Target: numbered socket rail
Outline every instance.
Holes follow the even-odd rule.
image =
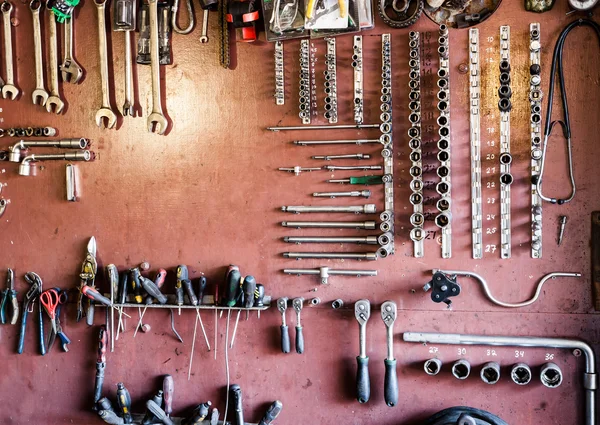
[[[274,58],[275,66],[275,99],[277,105],[284,105],[285,101],[284,73],[284,56],[283,41],[275,41],[275,48]]]
[[[439,127],[438,158],[440,165],[437,170],[440,181],[437,185],[436,190],[441,197],[437,202],[437,208],[439,212],[435,219],[435,223],[441,230],[441,244],[442,258],[451,258],[452,254],[451,232],[451,186],[450,163],[450,143],[451,139],[450,122],[450,82],[449,77],[450,71],[449,54],[448,29],[446,25],[442,24],[439,29],[438,48],[439,58],[438,81],[438,103],[437,107],[439,114],[437,121]]]
[[[472,257],[480,260],[483,256],[483,226],[482,222],[483,218],[482,199],[481,172],[481,137],[480,130],[481,92],[480,69],[479,46],[479,31],[476,27],[469,30],[469,62],[470,84],[470,138],[471,160],[471,189],[472,235]]]
[[[382,61],[381,116],[380,114],[381,122],[380,129],[382,133],[380,139],[383,145],[381,153],[384,164],[384,174],[382,178],[384,185],[384,210],[380,215],[381,224],[380,229],[383,233],[377,238],[380,246],[377,252],[379,257],[384,258],[394,253],[394,204],[393,159],[392,118],[391,63],[391,34],[382,34]]]
[[[510,170],[512,159],[510,151],[510,112],[512,107],[511,100],[512,93],[510,85],[511,78],[510,73],[511,69],[510,64],[510,26],[500,26],[500,86],[498,93],[500,98],[499,102],[500,118],[500,163],[501,227],[501,258],[506,259],[511,257],[511,192],[510,188],[513,180]]]
[[[421,119],[420,66],[420,32],[411,31],[409,34],[409,86],[410,90],[409,95],[409,110],[410,108],[409,121],[411,126],[408,131],[410,139],[409,145],[411,149],[410,157],[411,163],[410,173],[412,178],[410,186],[412,192],[410,196],[410,202],[413,206],[413,213],[409,219],[413,227],[410,233],[410,237],[413,242],[413,252],[415,257],[419,258],[424,256],[424,245],[425,233],[424,229],[423,198],[422,159]]]
[[[336,53],[336,38],[326,38],[327,48],[325,62],[326,69],[324,72],[325,84],[324,82],[325,102],[324,106],[325,110],[324,116],[330,124],[334,124],[338,122],[337,93],[337,76]]]
[[[358,124],[363,124],[363,66],[362,43],[362,36],[354,36],[353,52],[352,61],[352,66],[354,70],[354,121]]]
[[[539,179],[540,175],[542,157],[541,142],[541,113],[542,109],[541,102],[542,98],[541,83],[541,58],[540,23],[530,23],[530,87],[529,98],[531,110],[531,178],[532,182],[531,189],[531,230],[532,234],[531,253],[532,258],[542,258],[542,199],[538,194],[535,182]]]
[[[310,49],[309,40],[301,40],[300,49],[300,63],[299,108],[299,116],[301,119],[303,124],[311,124],[311,87],[310,64]]]

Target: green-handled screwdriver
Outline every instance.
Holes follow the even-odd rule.
[[[367,175],[369,176],[351,177],[344,179],[334,179],[326,180],[326,182],[331,183],[338,183],[356,185],[376,185],[383,184],[383,176],[379,175]]]

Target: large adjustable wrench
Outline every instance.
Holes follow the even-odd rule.
[[[30,3],[30,9],[32,14],[33,20],[34,44],[35,63],[36,81],[36,87],[32,94],[32,98],[33,104],[44,106],[49,96],[44,83],[44,68],[42,48],[41,27],[40,15],[41,9],[41,2],[38,0],[32,0]]]
[[[168,121],[164,115],[162,109],[160,86],[160,74],[158,20],[158,9],[157,0],[149,0],[150,41],[151,70],[152,78],[152,102],[153,100],[152,112],[147,119],[148,131],[151,132],[156,128],[156,132],[161,135],[165,133],[168,125]]]
[[[6,82],[2,88],[2,95],[4,99],[10,98],[10,100],[15,100],[18,95],[19,95],[20,91],[15,85],[14,78],[13,53],[12,48],[12,33],[11,14],[13,7],[11,3],[6,0],[1,4],[1,9],[3,16],[4,40],[5,65],[6,73]]]
[[[58,50],[57,27],[55,16],[51,9],[48,9],[48,4],[47,7],[49,19],[49,50],[50,72],[50,95],[45,105],[47,112],[52,112],[53,108],[56,114],[60,114],[64,107],[64,103],[60,97],[59,89],[58,68]]]
[[[101,107],[97,112],[95,117],[98,127],[102,127],[104,123],[104,119],[106,119],[106,128],[112,128],[116,125],[117,118],[110,103],[110,92],[109,79],[108,62],[107,39],[105,18],[106,14],[105,8],[106,4],[106,0],[95,0],[98,14],[99,49],[102,93],[102,103]]]
[[[71,17],[64,22],[64,55],[63,62],[60,66],[61,74],[63,82],[78,84],[83,76],[83,70],[73,57],[73,38],[74,16]]]

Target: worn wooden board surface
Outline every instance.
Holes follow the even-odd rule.
[[[582,424],[582,362],[563,351],[497,349],[495,358],[484,348],[437,347],[446,365],[462,356],[472,361],[474,377],[460,383],[445,369],[438,377],[426,377],[420,367],[432,348],[401,343],[401,331],[436,331],[512,335],[566,336],[583,338],[599,347],[598,319],[592,311],[589,256],[590,213],[598,208],[597,153],[599,86],[597,43],[590,31],[576,30],[564,49],[572,125],[577,195],[572,205],[544,207],[544,259],[535,261],[529,258],[529,130],[526,95],[528,23],[541,22],[543,87],[547,91],[552,48],[561,28],[575,17],[566,17],[564,0],[545,15],[527,14],[519,1],[505,0],[495,15],[480,27],[483,59],[496,58],[499,25],[512,25],[514,111],[512,120],[513,170],[513,259],[500,261],[498,250],[477,261],[470,259],[470,189],[467,93],[468,77],[458,73],[457,66],[467,60],[467,31],[451,31],[452,99],[453,258],[443,262],[435,239],[427,240],[425,259],[414,259],[408,233],[410,217],[407,137],[408,30],[392,30],[395,144],[397,153],[396,256],[372,264],[283,260],[281,251],[320,249],[283,243],[283,235],[318,233],[283,229],[278,222],[291,218],[278,210],[282,205],[311,204],[310,192],[331,190],[325,171],[295,177],[275,170],[279,166],[312,165],[311,155],[361,152],[378,154],[372,147],[302,148],[289,144],[293,139],[357,137],[355,132],[273,134],[263,128],[277,123],[297,125],[298,41],[286,43],[286,105],[276,108],[273,99],[273,47],[265,42],[237,46],[237,70],[225,72],[217,63],[216,14],[211,15],[210,43],[200,46],[198,25],[191,35],[173,37],[174,64],[162,69],[166,108],[172,123],[166,138],[146,133],[146,118],[151,100],[149,68],[137,67],[137,97],[145,118],[119,119],[117,132],[100,130],[92,123],[100,98],[95,7],[87,0],[80,9],[75,30],[76,56],[87,72],[81,86],[61,85],[68,107],[63,117],[47,114],[29,103],[34,80],[30,14],[25,3],[15,2],[17,81],[24,93],[18,102],[0,101],[2,126],[54,125],[64,137],[88,137],[97,155],[96,162],[80,165],[82,201],[71,205],[64,200],[64,163],[46,163],[36,177],[18,177],[16,164],[0,164],[3,196],[12,201],[0,224],[0,267],[14,267],[20,297],[27,291],[22,275],[31,270],[42,275],[46,287],[75,288],[88,237],[96,235],[100,265],[113,263],[123,269],[147,260],[154,270],[188,263],[194,278],[205,272],[211,286],[220,279],[226,264],[238,263],[243,274],[254,274],[273,297],[321,297],[322,305],[302,312],[307,353],[282,355],[278,346],[280,316],[274,309],[240,322],[234,348],[229,351],[231,379],[243,387],[246,420],[256,422],[268,404],[278,397],[285,405],[278,424],[378,423],[383,424],[414,423],[447,406],[467,405],[492,411],[511,424]],[[69,354],[54,350],[43,358],[37,354],[34,327],[30,321],[24,354],[16,355],[17,327],[0,325],[0,394],[5,408],[0,411],[1,424],[43,424],[99,423],[90,411],[95,371],[95,330],[74,322],[75,308],[70,305],[62,327],[72,340]],[[195,404],[210,399],[220,410],[224,410],[226,316],[218,320],[217,361],[198,333],[191,381],[186,381],[195,319],[189,311],[177,318],[177,328],[185,340],[182,345],[171,336],[168,312],[149,311],[144,318],[153,330],[133,338],[134,320],[127,320],[127,331],[108,355],[104,393],[114,398],[117,382],[125,382],[140,413],[164,373],[175,376],[175,414],[182,415]],[[486,277],[498,299],[516,301],[529,297],[538,278],[550,271],[581,271],[583,278],[550,281],[536,304],[518,311],[507,311],[489,304],[474,281],[462,279],[463,293],[448,312],[420,290],[433,268],[441,267],[474,270]],[[558,390],[547,390],[538,382],[519,389],[504,375],[500,384],[486,387],[477,377],[479,365],[493,357],[506,368],[521,359],[537,369],[550,355],[564,370],[565,382]],[[368,298],[375,307],[367,332],[372,391],[370,404],[358,405],[353,394],[358,331],[351,309],[355,299]],[[395,343],[400,387],[399,405],[391,410],[383,401],[385,331],[376,307],[387,298],[399,303]],[[366,123],[379,117],[380,32],[389,30],[381,24],[364,38]],[[322,264],[340,268],[378,268],[379,277],[363,279],[333,277],[328,287],[319,286],[314,278],[283,276],[283,267],[312,267]],[[338,38],[338,74],[340,122],[351,122],[351,35]],[[483,68],[485,114],[481,129],[494,128],[495,147],[484,145],[483,154],[497,154],[496,62]],[[562,138],[552,137],[545,189],[565,195],[567,174]],[[114,105],[123,102],[123,34],[111,33]],[[484,213],[496,215],[483,225],[499,228],[499,188],[484,189],[484,198],[495,198],[495,204],[484,204]],[[559,249],[555,244],[558,214],[569,215],[564,244]],[[431,32],[433,49],[436,27],[424,17],[413,29]],[[212,346],[215,327],[213,316],[202,315]],[[343,298],[348,309],[333,311],[328,305],[336,298]],[[499,232],[484,236],[484,244],[499,246]],[[313,42],[322,67],[324,42]],[[497,181],[497,167],[483,182]],[[321,75],[317,79],[320,106],[322,101]],[[483,168],[497,166],[496,159],[483,163]],[[3,138],[0,149],[11,145],[11,139]],[[292,314],[287,314],[290,328],[296,323]],[[372,197],[381,209],[382,197]]]

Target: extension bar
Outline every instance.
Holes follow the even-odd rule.
[[[338,120],[337,95],[337,76],[336,53],[336,38],[332,37],[329,37],[325,39],[327,45],[327,49],[325,62],[326,68],[324,72],[325,84],[324,82],[325,90],[324,88],[325,96],[325,106],[324,104],[325,111],[324,116],[330,124],[335,124]]]
[[[440,181],[437,185],[437,191],[441,196],[437,203],[437,208],[439,212],[435,219],[435,223],[441,230],[441,248],[442,258],[451,258],[452,254],[451,229],[451,176],[450,171],[451,167],[450,154],[451,141],[450,120],[450,69],[449,54],[448,29],[446,25],[442,24],[439,29],[438,47],[439,59],[438,82],[439,91],[438,92],[438,108],[439,114],[437,122],[439,127],[438,155],[438,159],[441,165],[437,170]]]
[[[472,28],[469,30],[470,86],[470,134],[471,156],[471,200],[472,206],[472,257],[480,260],[483,256],[483,226],[482,222],[483,218],[482,192],[481,179],[481,137],[480,130],[481,92],[479,46],[479,32],[477,28]]]
[[[581,340],[553,338],[529,337],[468,335],[436,333],[427,333],[407,332],[402,335],[405,342],[411,342],[427,344],[470,345],[495,346],[530,347],[538,347],[577,350],[584,354],[586,363],[585,371],[583,375],[583,385],[586,393],[585,402],[585,425],[596,425],[595,394],[598,384],[598,380],[596,372],[595,357],[593,349],[586,343]]]
[[[513,178],[510,172],[510,165],[512,161],[512,157],[510,151],[510,112],[512,107],[510,97],[511,97],[510,78],[510,26],[500,26],[500,83],[499,94],[500,98],[499,102],[500,116],[500,165],[501,225],[501,259],[511,258],[511,186]]]
[[[354,121],[358,124],[363,124],[363,73],[362,50],[362,36],[354,36],[354,40],[352,62],[352,66],[354,70]]]
[[[341,269],[343,270],[332,269],[323,266],[315,269],[284,269],[283,272],[287,274],[304,275],[319,275],[321,280],[321,284],[328,284],[328,278],[335,275],[359,277],[364,276],[377,276],[377,270],[351,270]]]
[[[275,51],[274,55],[275,65],[275,93],[276,105],[284,105],[285,101],[284,69],[284,57],[283,42],[279,40],[275,42]]]
[[[420,63],[420,32],[411,31],[409,34],[409,64],[410,68],[409,75],[410,80],[409,85],[410,90],[409,95],[409,105],[410,113],[408,118],[411,126],[408,131],[408,135],[410,139],[409,144],[411,150],[410,157],[412,165],[410,169],[411,178],[412,178],[410,186],[412,192],[410,196],[410,202],[413,206],[413,213],[410,218],[410,222],[414,228],[410,231],[410,237],[413,242],[413,257],[420,258],[424,256],[424,240],[426,235],[424,230],[423,199],[422,158],[421,120]]]
[[[541,119],[542,105],[541,107],[542,93],[540,88],[541,82],[541,58],[540,23],[530,23],[530,87],[529,98],[531,109],[531,179],[532,183],[531,188],[531,230],[532,234],[531,245],[531,258],[542,258],[542,200],[537,191],[537,185],[532,182],[537,182],[540,176],[542,156],[541,143]]]

